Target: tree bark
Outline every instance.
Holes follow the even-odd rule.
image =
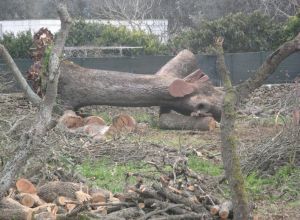
[[[16,201],[10,198],[5,198],[1,200],[0,201],[0,205],[1,209],[0,214],[0,219],[3,220],[19,219],[22,220],[31,220],[33,212],[32,209],[22,205]]]
[[[62,196],[72,199],[76,200],[75,192],[79,191],[80,189],[80,184],[73,183],[71,182],[66,182],[57,181],[53,182],[50,182],[42,186],[38,189],[38,193],[37,193],[40,198],[49,203],[53,202],[57,197]],[[87,187],[85,186],[84,185],[82,190],[86,192],[87,191]]]
[[[247,220],[250,214],[249,209],[247,194],[246,193],[244,179],[241,170],[240,161],[237,152],[238,141],[235,135],[234,130],[234,126],[236,118],[237,110],[237,105],[238,103],[236,89],[232,86],[228,71],[225,62],[223,47],[223,38],[218,38],[216,43],[217,51],[217,66],[219,74],[221,75],[225,90],[225,94],[222,108],[221,127],[222,154],[222,158],[224,166],[226,176],[229,182],[230,190],[231,190],[234,209],[234,219],[239,220]]]
[[[182,130],[194,130],[207,131],[211,131],[215,129],[216,127],[216,121],[211,117],[194,117],[182,115],[174,113],[168,113],[166,114],[161,114],[160,116],[159,123],[159,127],[163,129]]]
[[[33,91],[20,71],[10,55],[7,50],[4,46],[0,44],[0,56],[1,54],[7,66],[11,69],[12,73],[18,84],[20,86],[23,91],[25,95],[31,103],[38,106],[41,102],[41,98]]]
[[[276,69],[280,64],[280,63],[293,53],[300,51],[300,33],[298,33],[298,34],[293,40],[286,42],[283,44],[275,51],[270,55],[267,58],[254,75],[239,85],[237,87],[238,94],[239,96],[239,100],[241,100],[245,98],[251,94],[255,89],[260,87],[267,78],[272,74],[273,74]]]
[[[171,74],[165,74],[149,75],[125,73],[110,71],[87,69],[65,61],[61,66],[61,70],[62,74],[60,78],[59,89],[59,93],[63,104],[69,109],[78,108],[89,105],[104,105],[121,106],[136,107],[159,106],[169,108],[185,115],[189,115],[193,112],[201,111],[212,114],[216,119],[220,119],[220,109],[222,92],[214,87],[207,80],[207,76],[198,70],[190,74],[183,79],[176,78]]]

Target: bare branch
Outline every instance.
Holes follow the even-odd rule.
[[[60,73],[59,69],[60,63],[60,59],[62,56],[64,46],[71,26],[72,20],[67,10],[66,5],[64,0],[58,0],[57,3],[58,14],[59,14],[61,22],[61,29],[56,38],[53,49],[52,49],[49,62],[49,80],[47,83],[47,87],[45,95],[44,100],[46,106],[50,107],[49,112],[50,115],[48,115],[51,120],[51,118],[52,108],[56,100],[57,95],[57,91],[58,81]]]
[[[55,103],[57,95],[57,89],[60,72],[59,70],[60,60],[65,42],[68,35],[71,24],[71,19],[68,13],[64,0],[57,0],[56,3],[58,11],[61,21],[61,30],[57,37],[56,41],[50,56],[49,65],[49,78],[47,81],[47,86],[46,93],[44,99],[40,104],[40,109],[35,119],[37,121],[28,129],[28,133],[25,132],[23,136],[18,149],[11,159],[6,163],[3,169],[0,174],[0,200],[3,198],[6,192],[12,184],[15,178],[30,157],[36,156],[37,152],[42,152],[47,155],[48,150],[42,140],[46,133],[51,122],[52,114],[53,107]]]
[[[300,32],[293,40],[286,42],[282,45],[274,52],[268,57],[254,75],[247,80],[245,81],[241,84],[237,86],[237,90],[239,95],[239,99],[241,99],[245,98],[250,94],[257,88],[261,86],[266,79],[273,73],[282,61],[292,54],[298,51],[300,51]]]
[[[24,77],[17,66],[7,50],[4,45],[0,44],[0,53],[8,66],[12,72],[12,73],[18,84],[21,88],[30,102],[31,102],[35,105],[39,105],[41,101],[41,98],[33,91]]]

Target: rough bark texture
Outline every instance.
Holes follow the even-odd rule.
[[[163,75],[176,78],[183,78],[190,74],[190,73],[195,71],[198,67],[196,58],[194,54],[188,50],[182,50],[177,56],[172,59],[159,70],[156,74],[157,75]]]
[[[62,196],[72,199],[76,199],[75,192],[79,191],[80,189],[80,185],[75,183],[69,182],[63,182],[58,181],[54,182],[51,182],[46,184],[42,186],[38,189],[38,196],[42,199],[47,202],[54,202],[57,197]],[[87,191],[87,187],[83,187],[83,191],[85,192]]]
[[[18,173],[25,164],[29,157],[38,152],[48,152],[47,150],[41,151],[46,147],[42,143],[42,139],[46,134],[48,127],[51,122],[52,110],[56,101],[58,81],[60,73],[59,68],[60,63],[59,59],[61,56],[65,42],[67,36],[71,25],[71,19],[68,13],[64,0],[57,1],[57,8],[61,21],[61,30],[57,37],[50,56],[49,65],[47,87],[45,97],[39,105],[40,109],[35,118],[35,122],[34,123],[23,136],[20,145],[12,159],[6,163],[0,174],[0,200],[4,197],[7,190],[9,189]],[[13,66],[9,66],[13,72],[19,72],[15,64]],[[25,94],[28,94],[28,88],[21,85]],[[13,60],[9,60],[7,56],[2,57],[7,60],[5,61],[14,63]],[[18,73],[14,75],[18,80]],[[31,97],[29,100],[35,102]],[[37,147],[40,151],[36,151]]]
[[[32,216],[32,210],[29,208],[22,205],[16,201],[10,198],[5,198],[1,200],[0,201],[0,205],[1,209],[0,214],[0,219],[3,220],[19,219],[22,220],[31,220]]]
[[[249,218],[249,210],[247,194],[246,193],[244,179],[241,170],[240,162],[239,157],[237,153],[237,149],[238,141],[235,135],[234,130],[234,124],[235,124],[238,100],[237,99],[237,94],[235,88],[232,86],[228,71],[226,66],[225,61],[223,49],[223,39],[219,39],[216,45],[217,47],[217,65],[219,73],[222,78],[225,90],[225,93],[222,110],[221,127],[222,154],[222,158],[224,166],[226,176],[229,182],[229,184],[232,194],[234,210],[234,219],[239,220],[245,220]]]
[[[181,115],[174,113],[168,113],[166,114],[161,114],[160,117],[159,123],[159,127],[163,129],[182,130],[192,130],[209,131],[214,130],[216,127],[216,121],[211,117],[193,117],[182,115]]]
[[[1,209],[0,215],[0,219],[3,220],[10,220],[14,219],[21,220],[31,220],[32,218],[32,210],[28,209]]]
[[[64,62],[61,66],[62,73],[60,80],[59,91],[63,104],[69,108],[77,108],[89,105],[103,105],[122,106],[137,107],[158,106],[167,107],[185,115],[189,115],[193,112],[201,110],[205,112],[210,113],[216,118],[220,118],[220,107],[222,92],[212,86],[209,82],[205,81],[206,77],[198,71],[191,74],[183,80],[171,76],[159,75],[148,75],[125,73],[110,71],[86,69],[69,62]]]

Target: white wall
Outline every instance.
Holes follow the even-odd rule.
[[[57,32],[60,28],[60,20],[10,20],[6,21],[0,21],[0,37],[2,37],[2,34],[10,32],[16,35],[17,33],[30,30],[33,33],[37,32],[40,28],[45,27],[49,29],[53,33]],[[151,33],[159,37],[162,42],[166,42],[168,39],[168,20],[148,20],[130,21],[132,22],[127,21],[105,20],[85,20],[88,22],[94,22],[106,24],[111,24],[117,26],[123,25],[130,29],[135,28],[139,28],[147,33]]]

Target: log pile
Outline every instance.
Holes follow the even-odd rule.
[[[188,184],[180,179],[174,181],[170,176],[163,175],[151,186],[144,185],[144,180],[140,175],[127,173],[127,177],[132,176],[136,176],[136,184],[133,186],[128,186],[124,193],[117,193],[113,195],[111,192],[98,188],[90,188],[85,185],[77,183],[56,181],[47,183],[37,188],[30,182],[26,179],[18,179],[15,189],[11,189],[10,194],[0,202],[0,220],[7,220],[15,219],[22,220],[42,220],[44,219],[51,220],[102,219],[107,220],[112,219],[116,220],[125,219],[208,219],[214,219],[218,217],[221,219],[228,219],[232,217],[232,204],[229,200],[220,204],[219,200],[204,192],[202,188],[197,184],[192,182]]]
[[[118,135],[122,133],[135,132],[139,132],[141,127],[135,120],[134,118],[129,115],[125,114],[121,114],[114,117],[111,125],[106,125],[105,121],[101,117],[97,116],[90,116],[83,118],[71,110],[67,110],[58,120],[58,126],[69,132],[78,134],[82,134],[86,135],[90,137],[95,141],[99,140],[103,140],[106,136],[114,136]],[[217,123],[214,118],[209,116],[205,117],[191,117],[182,115],[175,113],[171,112],[167,114],[162,114],[160,117],[160,128],[165,129],[171,129],[180,130],[189,129],[207,131],[212,131],[217,127]]]
[[[84,134],[90,137],[95,141],[104,139],[107,136],[113,136],[118,135],[121,133],[125,133],[137,131],[138,127],[136,122],[134,118],[130,116],[125,114],[121,114],[114,117],[111,125],[106,125],[105,120],[98,116],[90,116],[83,118],[75,113],[74,111],[68,110],[58,119],[58,126],[69,132],[79,134]]]

